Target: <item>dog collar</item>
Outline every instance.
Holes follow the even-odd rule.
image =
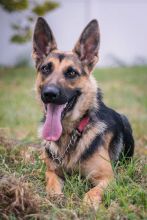
[[[81,133],[83,132],[85,128],[88,124],[90,119],[89,116],[86,116],[83,118],[82,119],[79,123],[79,124],[76,129]]]
[[[79,140],[79,139],[81,136],[84,130],[88,124],[90,120],[89,116],[86,115],[86,116],[82,118],[82,119],[79,123],[77,127],[72,131],[70,140],[64,152],[61,156],[57,155],[48,148],[45,148],[47,154],[49,158],[50,158],[59,166],[61,166],[64,158],[65,156],[71,148],[75,147],[75,146]],[[50,143],[51,145],[51,142]]]

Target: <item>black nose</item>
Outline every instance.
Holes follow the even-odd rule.
[[[59,88],[53,85],[51,86],[45,86],[43,87],[41,97],[43,102],[47,104],[48,103],[54,103],[58,100],[60,93],[60,92]]]

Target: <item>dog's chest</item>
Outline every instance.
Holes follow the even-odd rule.
[[[73,170],[79,170],[81,163],[83,163],[83,160],[82,162],[81,158],[84,153],[89,147],[92,141],[95,137],[98,132],[98,129],[97,126],[93,127],[87,128],[87,129],[78,140],[77,139],[73,145],[73,142],[71,140],[71,136],[67,135],[64,135],[58,144],[53,142],[48,146],[49,152],[48,156],[57,169],[63,168],[66,172]],[[72,143],[70,146],[69,143]]]

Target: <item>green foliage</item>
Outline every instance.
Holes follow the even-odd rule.
[[[38,4],[37,1],[33,0],[32,1],[24,0],[10,0],[4,1],[6,0],[0,0],[0,7],[1,5],[3,9],[10,13],[15,12],[19,12],[27,9],[29,14],[26,17],[26,25],[22,25],[18,23],[12,23],[11,26],[13,30],[14,28],[14,35],[10,38],[12,43],[21,44],[27,43],[31,38],[32,36],[32,22],[35,22],[37,16],[43,16],[47,14],[49,12],[59,7],[59,3],[53,1],[47,0],[42,1],[42,3]]]
[[[58,3],[50,1],[49,3],[49,1],[45,1],[43,4],[39,4],[35,6],[32,10],[33,12],[39,16],[42,16],[48,12],[49,12],[57,8],[59,5]]]
[[[14,43],[19,43],[20,44],[25,43],[29,41],[31,37],[31,30],[26,31],[24,34],[16,34],[11,37],[11,41]]]
[[[0,4],[3,8],[5,10],[9,12],[12,12],[26,10],[28,8],[29,4],[28,0],[16,0],[18,1],[14,0],[0,0]]]
[[[29,29],[29,31],[24,34],[25,35],[22,34],[18,35],[20,34],[16,34],[11,37],[11,41],[14,43],[19,43],[20,44],[25,43],[29,41],[31,37],[31,32]]]

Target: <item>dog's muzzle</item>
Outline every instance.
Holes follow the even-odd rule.
[[[55,141],[59,139],[61,135],[62,131],[62,124],[61,122],[68,112],[72,110],[78,98],[81,93],[79,89],[72,90],[66,89],[61,88],[55,85],[51,85],[47,86],[44,86],[42,89],[41,94],[41,98],[45,105],[46,113],[45,122],[43,128],[43,132],[42,134],[43,138],[49,141]]]

